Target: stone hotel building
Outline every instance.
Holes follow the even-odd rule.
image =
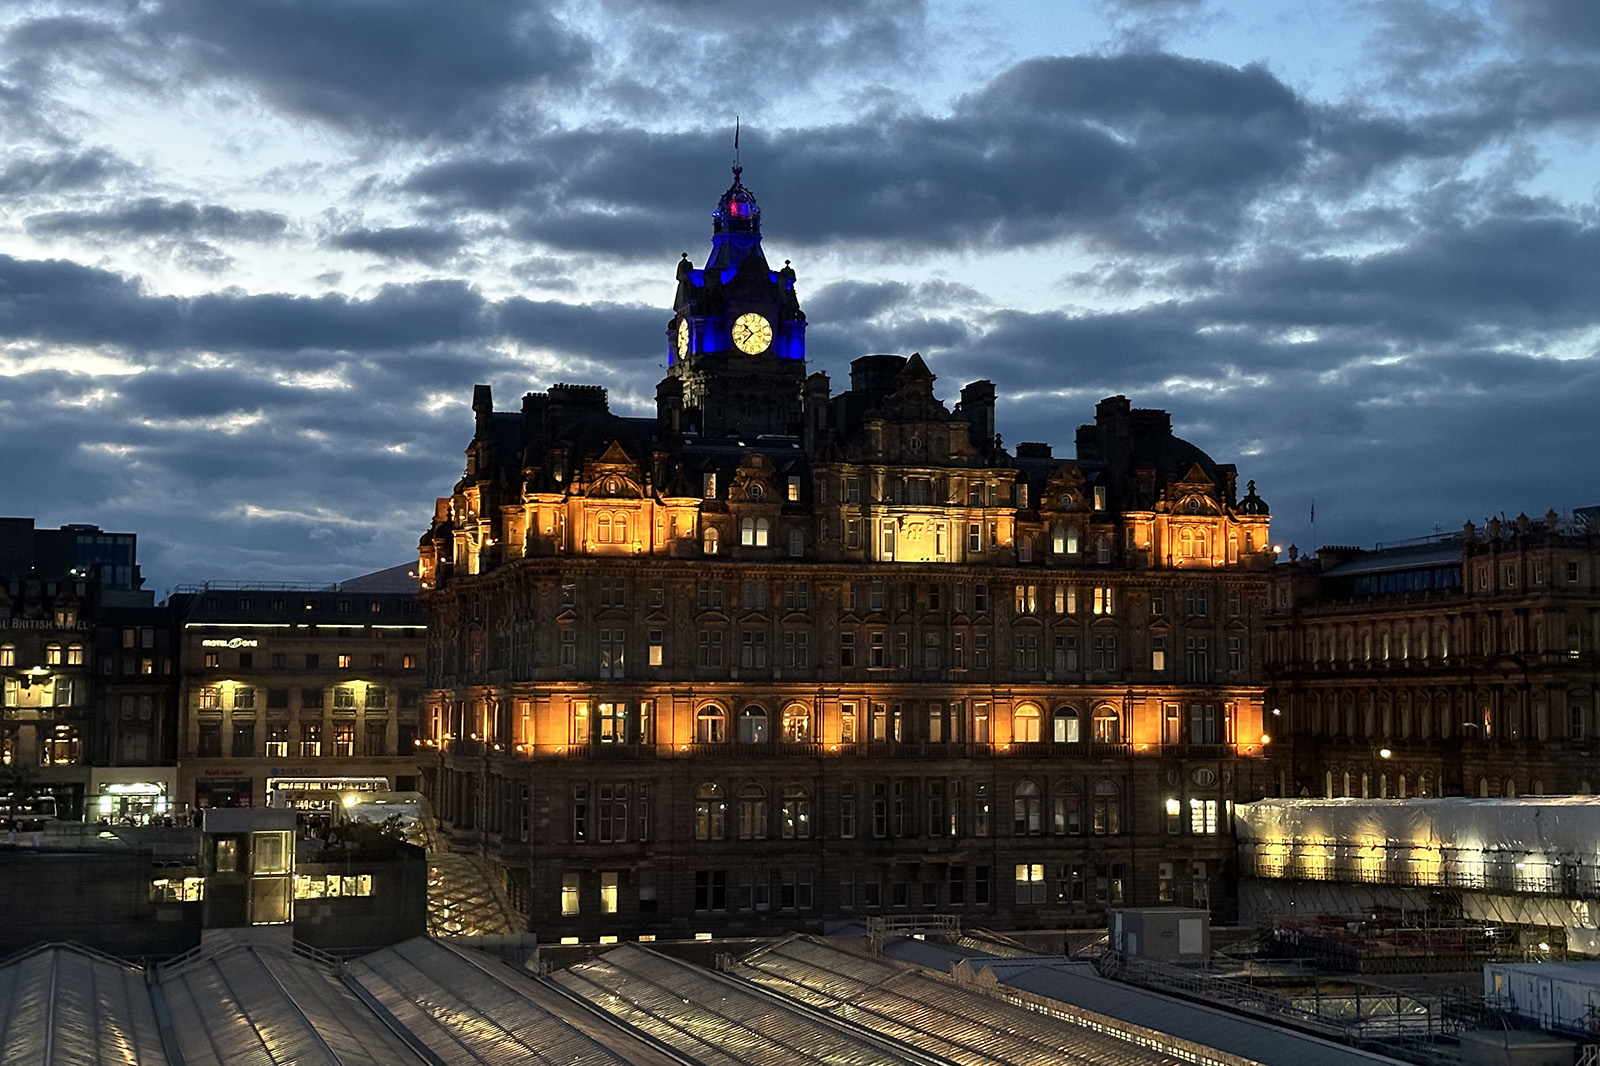
[[[436,757],[426,776],[445,830],[457,844],[483,848],[538,934],[584,938],[772,931],[899,914],[952,913],[992,926],[1093,925],[1109,904],[1173,901],[1230,913],[1231,805],[1268,789],[1262,651],[1255,643],[1272,566],[1266,503],[1226,465],[1173,434],[1168,414],[1106,398],[1062,456],[1044,442],[1002,447],[991,383],[968,383],[953,408],[935,396],[935,375],[919,355],[857,358],[843,392],[804,364],[805,325],[790,264],[774,271],[762,252],[759,208],[737,171],[713,216],[712,250],[703,268],[681,261],[654,418],[616,414],[601,387],[556,385],[498,411],[488,386],[476,388],[465,471],[421,540],[419,574],[429,626],[424,744]]]

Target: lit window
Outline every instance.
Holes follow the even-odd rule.
[[[350,669],[353,665],[353,654],[343,653],[337,656],[337,664],[340,669]]]
[[[10,643],[0,644],[0,666],[16,666],[16,646]]]
[[[1016,902],[1020,904],[1041,904],[1045,902],[1045,885],[1043,864],[1017,864],[1015,868]]]
[[[580,875],[576,873],[564,873],[562,877],[561,896],[561,913],[563,917],[572,917],[579,915],[579,893]]]
[[[408,670],[416,669],[418,661],[417,656],[413,654],[407,654],[402,656],[402,668]]]
[[[1013,725],[1013,740],[1020,743],[1032,743],[1040,740],[1040,710],[1032,704],[1022,704],[1015,710]]]

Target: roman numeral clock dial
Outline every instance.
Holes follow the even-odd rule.
[[[766,351],[771,344],[773,333],[770,323],[760,314],[747,313],[742,315],[734,322],[731,332],[733,343],[743,352],[754,355]]]

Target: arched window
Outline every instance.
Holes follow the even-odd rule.
[[[1103,778],[1096,782],[1093,792],[1093,832],[1097,835],[1114,835],[1121,832],[1121,795],[1118,785],[1109,779]]]
[[[1398,775],[1397,786],[1397,798],[1403,799],[1408,798],[1408,786],[1407,775],[1403,774]]]
[[[1352,798],[1352,776],[1350,771],[1346,770],[1343,774],[1343,794],[1344,798]]]
[[[625,544],[629,541],[628,518],[626,514],[619,514],[615,516],[613,531],[614,543]]]
[[[703,552],[707,555],[718,555],[718,532],[715,526],[705,525],[703,531]]]
[[[1093,740],[1099,743],[1121,743],[1121,724],[1120,715],[1116,709],[1108,704],[1102,704],[1095,710],[1093,722]]]
[[[705,744],[722,743],[726,740],[725,724],[727,719],[722,708],[714,704],[707,704],[698,709],[696,724],[696,742]]]
[[[1184,528],[1179,532],[1178,545],[1179,549],[1178,554],[1182,557],[1191,557],[1197,554],[1194,547],[1194,532],[1188,528]]]
[[[766,790],[759,784],[751,783],[742,788],[739,799],[739,839],[764,839],[768,836]]]
[[[1504,795],[1507,797],[1514,797],[1518,795],[1517,791],[1516,782],[1514,777],[1508,777],[1504,783]]]
[[[755,542],[755,519],[747,517],[741,520],[740,527],[740,544],[744,546],[754,546]]]
[[[786,785],[783,795],[781,813],[781,832],[784,839],[808,839],[811,835],[811,803],[809,790],[797,781]]]
[[[1024,703],[1017,706],[1013,715],[1013,741],[1020,743],[1029,743],[1038,742],[1040,738],[1040,712],[1038,707],[1031,704]]]
[[[1077,787],[1063,779],[1056,782],[1052,788],[1052,830],[1056,835],[1081,834],[1082,830],[1081,796]]]
[[[16,648],[14,644],[7,642],[0,645],[0,666],[16,666]]]
[[[745,707],[740,714],[738,722],[738,739],[740,743],[749,744],[765,743],[769,740],[768,717],[764,709],[757,705],[752,704]]]
[[[1051,536],[1051,551],[1055,554],[1062,554],[1066,552],[1066,531],[1062,526],[1057,526],[1052,529]]]
[[[46,647],[46,664],[58,666],[63,664],[63,653],[62,644],[51,642]]]
[[[1478,781],[1478,796],[1485,798],[1490,795],[1490,783],[1487,777],[1481,776]]]
[[[1067,554],[1078,554],[1080,545],[1080,535],[1077,526],[1069,526],[1066,531],[1066,541],[1065,550]]]
[[[796,527],[790,530],[788,536],[788,554],[792,557],[801,557],[804,553],[804,534],[802,528]]]
[[[1017,553],[1018,561],[1024,563],[1031,562],[1033,556],[1032,537],[1025,535],[1017,537]]]
[[[758,518],[755,523],[755,546],[760,547],[768,547],[770,539],[770,526],[769,521],[765,518]]]
[[[602,512],[598,515],[596,539],[599,543],[607,544],[612,542],[612,518],[610,514]]]
[[[810,709],[800,704],[791,704],[784,709],[782,723],[782,735],[784,740],[791,742],[808,742],[811,736],[811,714]]]
[[[1111,542],[1109,538],[1101,536],[1096,542],[1097,558],[1098,563],[1103,565],[1111,563]]]
[[[1013,803],[1013,835],[1038,835],[1042,832],[1041,795],[1038,786],[1030,780],[1024,780],[1015,785]]]
[[[1069,706],[1062,706],[1055,711],[1052,720],[1052,738],[1055,744],[1073,744],[1081,741],[1081,722],[1077,710]]]
[[[1335,798],[1333,770],[1329,770],[1325,772],[1325,788],[1324,793],[1326,798]]]
[[[695,823],[695,835],[697,840],[721,840],[725,837],[726,807],[725,796],[721,786],[715,783],[705,783],[700,786],[696,794]]]
[[[83,645],[79,643],[73,643],[68,645],[67,649],[66,664],[70,666],[79,666],[83,665],[84,659],[84,652]]]

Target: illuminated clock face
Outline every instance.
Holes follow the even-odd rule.
[[[732,328],[732,338],[736,346],[742,351],[748,354],[758,354],[767,350],[771,343],[773,334],[771,324],[762,316],[755,313],[747,313],[737,318]]]
[[[676,349],[679,359],[687,356],[689,349],[689,325],[686,319],[680,319],[677,330],[676,343]]]

